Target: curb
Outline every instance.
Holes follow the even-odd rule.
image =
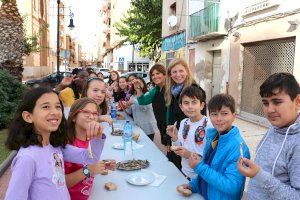
[[[0,177],[1,177],[10,165],[13,159],[17,153],[17,151],[12,151],[10,154],[3,162],[0,166]]]

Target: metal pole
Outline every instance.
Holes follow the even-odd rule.
[[[59,75],[60,73],[60,55],[59,57],[60,51],[60,35],[59,31],[60,21],[59,15],[60,17],[59,13],[60,9],[59,4],[60,6],[60,0],[57,0],[57,78],[60,79]]]
[[[134,51],[135,45],[133,42],[132,47],[132,64],[134,67],[134,71],[136,71],[136,67],[134,63]]]

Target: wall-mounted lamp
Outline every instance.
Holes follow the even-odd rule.
[[[234,32],[232,35],[237,38],[240,38],[241,36],[242,35],[238,32]]]

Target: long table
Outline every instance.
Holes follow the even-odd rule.
[[[174,164],[168,161],[166,157],[145,134],[138,126],[134,126],[133,132],[140,134],[140,137],[138,143],[144,145],[144,147],[133,151],[133,159],[146,159],[150,162],[150,166],[146,170],[162,175],[168,176],[160,186],[152,186],[148,185],[144,186],[138,186],[132,185],[126,182],[126,177],[131,174],[138,171],[124,171],[118,170],[114,171],[110,171],[108,175],[96,175],[89,200],[136,200],[134,199],[151,200],[169,199],[172,200],[189,199],[193,200],[195,199],[199,200],[204,199],[198,194],[193,194],[189,197],[184,197],[176,191],[176,186],[189,182],[187,180]],[[114,159],[118,162],[126,159],[122,150],[117,150],[112,148],[112,145],[117,142],[122,142],[122,137],[109,134],[112,130],[106,123],[104,131],[107,135],[107,139],[100,159]],[[108,191],[104,189],[104,184],[107,182],[112,182],[117,184],[118,188],[116,191]],[[126,121],[120,121],[116,122],[123,125]]]

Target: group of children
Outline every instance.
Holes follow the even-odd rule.
[[[191,84],[185,87],[179,83],[171,89],[172,94],[178,93],[178,106],[186,118],[168,124],[165,131],[169,135],[171,144],[170,151],[181,158],[181,169],[184,175],[190,180],[188,184],[182,184],[183,188],[188,189],[195,193],[199,193],[206,199],[241,199],[243,194],[246,176],[251,178],[247,191],[247,199],[300,199],[300,167],[300,120],[299,116],[300,102],[300,87],[294,76],[287,73],[277,73],[270,76],[260,87],[264,113],[271,124],[270,128],[258,146],[256,153],[255,160],[250,160],[249,150],[237,127],[232,124],[236,118],[235,101],[230,95],[220,94],[212,97],[208,103],[209,116],[205,116],[203,110],[206,110],[206,94],[199,86]],[[50,89],[42,88],[35,88],[28,91],[24,96],[9,130],[9,134],[6,145],[10,150],[18,150],[18,154],[14,159],[12,165],[12,175],[6,195],[6,199],[70,199],[87,199],[93,183],[93,177],[106,169],[115,170],[115,161],[108,163],[99,160],[106,136],[101,125],[97,121],[112,123],[111,119],[106,116],[108,109],[105,99],[107,92],[105,84],[102,80],[96,77],[90,77],[85,83],[81,98],[72,103],[67,121],[63,118],[63,107],[57,94]],[[147,86],[137,78],[133,83],[134,92],[128,105],[124,104],[124,110],[129,110],[139,106],[149,93],[141,92]],[[152,101],[164,85],[150,92]],[[172,77],[179,82],[184,73],[178,69],[178,74]],[[158,130],[149,127],[149,133],[154,133]],[[144,104],[140,109],[149,110]],[[145,104],[152,103],[148,100]]]

